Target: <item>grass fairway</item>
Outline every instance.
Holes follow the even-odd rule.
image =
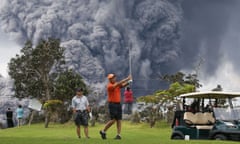
[[[25,126],[18,128],[12,128],[8,129],[0,130],[0,143],[3,144],[187,144],[185,143],[192,144],[235,144],[239,142],[224,141],[220,141],[194,140],[187,141],[181,140],[171,140],[169,139],[171,132],[170,127],[163,123],[157,124],[154,128],[150,128],[149,125],[143,124],[132,124],[129,122],[123,122],[122,133],[122,140],[114,140],[116,133],[116,126],[111,127],[107,133],[107,140],[102,140],[99,134],[99,130],[102,129],[104,125],[98,124],[94,127],[89,127],[89,131],[90,139],[86,139],[83,133],[83,129],[81,129],[82,134],[82,138],[78,139],[75,132],[75,127],[73,123],[69,123],[61,125],[59,124],[50,124],[48,128],[44,128],[44,124],[36,124],[29,126]]]

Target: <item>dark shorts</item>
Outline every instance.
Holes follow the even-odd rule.
[[[84,126],[88,126],[88,112],[86,111],[82,111],[84,112],[77,112],[74,120],[76,125],[78,126],[83,125]]]
[[[109,103],[108,107],[109,106],[110,119],[113,120],[111,119],[120,120],[122,119],[122,107],[120,103],[119,104],[117,103]]]

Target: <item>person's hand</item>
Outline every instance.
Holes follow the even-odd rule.
[[[128,80],[132,80],[132,76],[130,74],[127,78]]]
[[[132,83],[132,82],[131,78],[129,81],[128,79],[128,84]]]
[[[127,81],[129,85],[133,80],[132,79],[132,76],[130,75],[127,77],[128,81]]]
[[[75,111],[73,114],[73,120],[76,120],[77,116],[77,113]]]
[[[91,121],[92,119],[93,115],[92,117],[92,112],[89,112],[89,116]]]

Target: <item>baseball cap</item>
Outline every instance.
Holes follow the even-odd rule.
[[[108,74],[107,78],[110,79],[115,77],[115,74]]]
[[[77,87],[76,92],[83,92],[83,88],[78,88]]]

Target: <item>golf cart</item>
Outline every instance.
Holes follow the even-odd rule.
[[[240,97],[240,93],[232,92],[223,92],[211,91],[209,92],[199,92],[189,93],[183,94],[179,96],[182,102],[179,109],[175,111],[172,127],[172,132],[171,139],[205,139],[226,140],[235,140],[240,141],[240,107],[236,108],[233,107],[233,100],[236,100],[237,97]],[[191,101],[192,99],[192,104],[187,104]]]

